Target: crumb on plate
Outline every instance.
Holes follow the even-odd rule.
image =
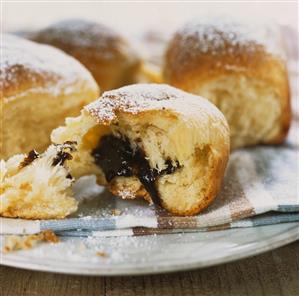
[[[44,242],[58,243],[59,239],[52,230],[46,230],[37,234],[25,235],[9,235],[5,236],[3,251],[5,253],[18,250],[25,250],[30,249],[37,245],[39,242],[46,241]]]

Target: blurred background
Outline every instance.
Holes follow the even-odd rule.
[[[289,2],[285,1],[211,1],[207,2],[173,1],[156,2],[110,1],[93,2],[83,1],[36,1],[2,2],[2,32],[17,32],[21,34],[28,31],[45,27],[57,21],[73,18],[78,18],[96,21],[105,24],[118,31],[135,43],[148,59],[157,60],[161,59],[162,48],[170,34],[185,22],[207,16],[216,17],[231,17],[252,22],[274,22],[280,24],[286,39],[288,60],[298,60],[299,56],[298,49],[298,1]]]
[[[290,26],[294,28],[298,25],[298,2],[277,1],[225,2],[190,2],[186,1],[174,2],[176,1],[159,3],[121,1],[113,2],[89,2],[75,1],[39,1],[13,2],[15,3],[6,2],[2,4],[3,27],[4,31],[24,30],[45,26],[55,21],[67,18],[83,18],[93,20],[107,24],[122,32],[130,34],[151,28],[165,30],[172,30],[189,19],[196,18],[206,15],[233,15],[236,17],[250,19],[254,21],[258,19],[265,20],[273,20],[281,24]]]

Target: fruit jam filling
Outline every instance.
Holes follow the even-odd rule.
[[[107,182],[109,182],[114,178],[119,176],[128,177],[136,176],[150,195],[154,204],[160,204],[160,200],[158,191],[156,187],[155,182],[159,176],[173,173],[176,169],[180,167],[178,161],[174,167],[170,159],[165,162],[167,166],[164,170],[160,171],[151,168],[143,150],[137,147],[133,150],[128,139],[114,136],[115,135],[107,135],[102,137],[97,146],[92,152],[96,164],[101,168],[105,175]]]

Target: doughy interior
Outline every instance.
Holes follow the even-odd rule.
[[[0,160],[0,215],[7,217],[16,217],[28,219],[59,219],[64,218],[77,210],[77,202],[74,197],[71,188],[73,181],[68,169],[64,165],[65,160],[72,158],[70,153],[74,147],[72,143],[61,145],[51,145],[44,154],[39,154],[33,150],[28,155],[22,154],[16,155],[6,161]]]
[[[117,176],[108,181],[100,165],[97,165],[93,154],[103,138],[112,136],[128,141],[132,150],[142,152],[151,170],[156,171],[155,185],[161,204],[168,209],[179,214],[194,210],[205,196],[209,186],[208,181],[213,170],[209,169],[213,155],[208,145],[199,145],[193,131],[195,129],[190,125],[192,132],[188,132],[186,122],[166,117],[156,112],[148,116],[142,116],[136,117],[128,115],[119,115],[117,122],[108,126],[97,124],[91,120],[90,116],[84,113],[78,118],[69,120],[66,127],[57,129],[52,136],[56,140],[65,141],[67,137],[78,142],[78,151],[73,156],[73,160],[69,162],[71,172],[74,177],[90,174],[96,174],[99,184],[106,185],[112,193],[123,198],[131,198],[142,197],[150,202],[155,201],[136,174],[129,176]]]
[[[237,148],[246,145],[253,145],[257,143],[270,141],[280,133],[280,125],[281,109],[279,99],[279,95],[275,89],[270,87],[261,81],[243,76],[228,76],[219,77],[202,85],[194,92],[202,96],[207,98],[217,106],[224,114],[230,126],[231,140],[231,144],[232,148]]]
[[[73,116],[79,114],[81,108],[87,103],[89,98],[86,100],[81,98],[82,94],[74,95],[71,97],[60,96],[55,98],[47,93],[41,94],[43,93],[34,94],[33,92],[29,92],[22,98],[18,97],[14,98],[13,97],[6,99],[9,101],[4,106],[3,114],[0,113],[2,121],[1,133],[2,141],[0,144],[1,148],[1,158],[6,159],[13,154],[28,152],[33,149],[42,152],[47,148],[50,143],[50,135],[52,130],[64,122],[66,115]]]

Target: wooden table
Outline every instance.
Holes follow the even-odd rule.
[[[299,296],[299,241],[289,245],[261,255],[231,263],[194,271],[150,276],[128,277],[94,277],[72,276],[48,273],[37,272],[5,267],[0,267],[0,296],[23,296],[27,295],[34,296],[52,296],[107,295],[111,296],[150,295],[164,296],[173,295],[209,295],[213,296],[238,295],[264,295],[269,296],[282,295]]]

